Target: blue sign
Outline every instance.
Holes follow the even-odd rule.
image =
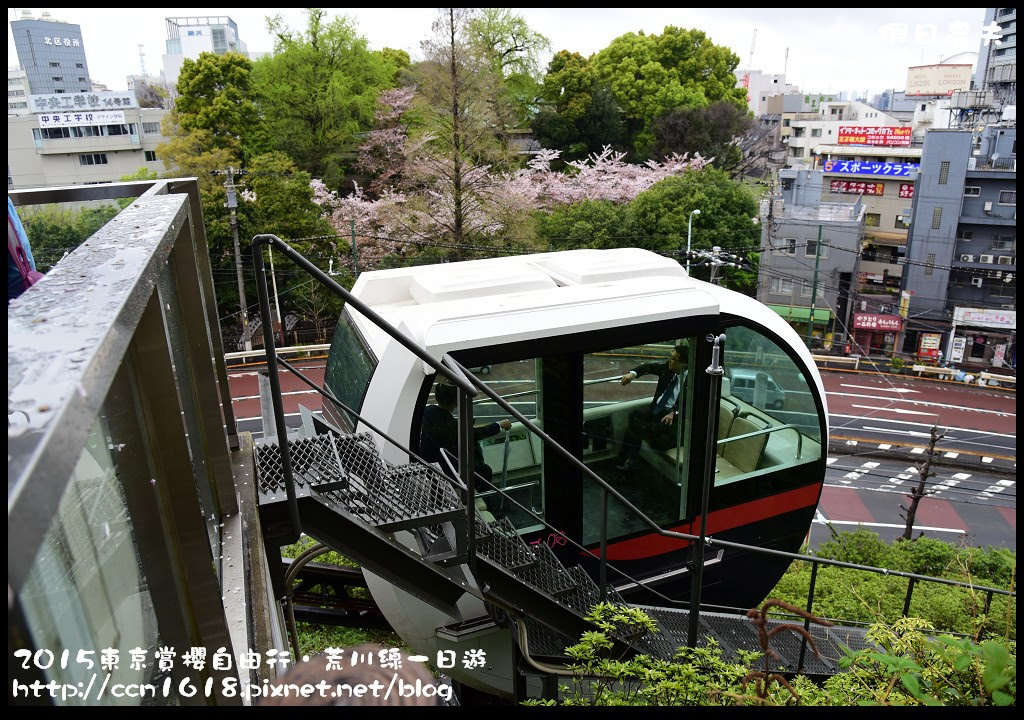
[[[840,160],[827,160],[824,165],[824,172],[840,174],[863,174],[898,177],[906,177],[920,168],[920,164],[902,163],[904,164],[863,161]]]

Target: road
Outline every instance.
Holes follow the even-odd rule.
[[[915,527],[930,536],[956,542],[962,538],[973,545],[991,545],[1016,548],[1015,394],[978,387],[862,373],[824,372],[823,377],[830,414],[831,443],[824,491],[810,539],[813,546],[829,538],[828,523],[837,530],[849,530],[862,523],[889,540],[903,533],[899,506],[915,480],[932,425],[937,425],[947,433],[938,446],[943,450],[928,487],[938,492],[921,501]],[[228,375],[238,428],[262,435],[257,367],[233,369]],[[287,424],[291,427],[299,426],[299,404],[317,412],[321,407],[320,395],[286,371],[280,376]],[[298,363],[314,382],[323,382],[324,360]]]

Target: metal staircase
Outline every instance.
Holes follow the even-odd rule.
[[[487,522],[475,511],[475,554],[469,557],[464,539],[468,515],[463,492],[449,478],[422,464],[394,465],[381,458],[371,435],[330,432],[288,440],[303,531],[465,624],[479,619],[461,617],[455,603],[467,591],[488,604],[506,609],[525,624],[528,641],[521,651],[547,662],[565,662],[564,648],[575,643],[584,631],[595,629],[584,617],[601,598],[601,589],[579,564],[568,568],[545,543],[527,545],[506,518]],[[821,660],[802,650],[799,637],[782,633],[772,647],[780,654],[779,670],[795,672],[802,663],[804,673],[833,674],[844,645],[856,649],[866,646],[863,629],[811,627],[821,653]],[[288,516],[279,448],[276,440],[263,440],[255,449],[261,521],[269,548],[288,540],[276,528],[287,526]],[[688,611],[640,605],[654,620],[660,632],[637,638],[619,637],[620,650],[671,659],[677,648],[687,644]],[[727,657],[735,657],[738,650],[759,650],[757,630],[747,619],[733,615],[700,613],[701,644],[714,637]],[[410,531],[416,541],[414,550],[395,538],[396,531]],[[627,604],[611,586],[605,599],[616,604]]]

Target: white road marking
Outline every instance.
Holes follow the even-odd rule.
[[[980,408],[966,408],[962,405],[931,402],[922,400],[898,398],[882,397],[874,395],[864,395],[839,392],[826,392],[826,395],[832,395],[849,399],[858,398],[869,400],[884,401],[891,404],[904,403],[909,403],[914,405],[932,407],[941,409],[960,410],[967,410],[982,413],[1002,416],[1006,414],[1004,410],[992,410]]]
[[[881,523],[864,522],[854,521],[820,520],[816,517],[814,522],[819,523],[825,523],[835,525],[861,525],[867,527],[875,527],[904,528],[905,524]],[[956,528],[946,528],[914,525],[913,530],[952,533],[961,534],[965,534],[967,530]]]
[[[957,473],[951,476],[958,480],[964,480],[969,479],[972,475],[968,473]]]
[[[902,415],[939,416],[939,413],[929,412],[924,412],[887,407],[879,407],[864,405],[852,404],[851,407],[873,411],[890,412]]]
[[[903,393],[920,393],[921,391],[907,388],[883,387],[873,387],[856,385],[841,383],[839,387],[845,387],[873,391],[879,391]]]

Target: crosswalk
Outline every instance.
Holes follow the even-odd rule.
[[[902,466],[897,462],[882,462],[849,456],[827,456],[826,463],[828,469],[826,485],[855,488],[861,490],[906,493],[920,481],[920,473],[918,466]],[[936,465],[931,466],[936,475],[928,478],[927,489],[929,495],[939,496],[957,502],[983,502],[987,504],[996,501],[1015,503],[1016,480],[1012,479],[998,479],[992,476],[976,474]],[[920,455],[912,449],[911,455]]]

